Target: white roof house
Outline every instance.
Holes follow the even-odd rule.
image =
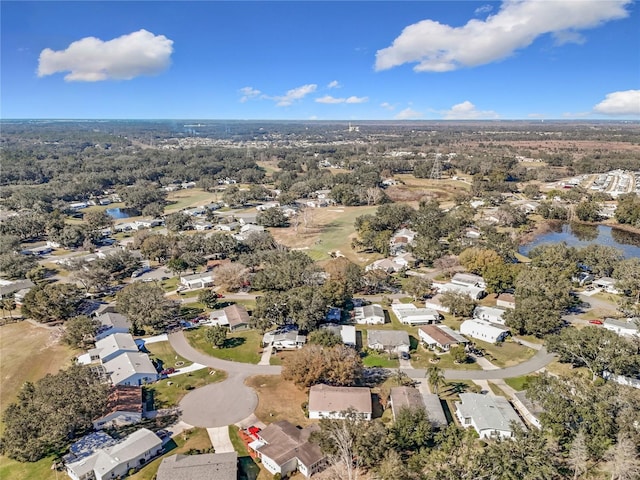
[[[158,379],[158,373],[155,367],[150,360],[147,354],[140,352],[125,352],[102,364],[114,385],[128,385],[139,386],[154,382]]]
[[[309,391],[309,398],[308,407],[310,419],[333,418],[344,418],[343,412],[352,409],[362,419],[371,420],[372,414],[372,403],[371,392],[368,387],[335,387],[322,384],[318,384],[311,387]]]
[[[440,284],[434,283],[433,286],[437,289],[439,293],[449,292],[449,291],[462,294],[465,294],[476,300],[482,299],[486,294],[484,288],[476,286],[449,282],[451,283]]]
[[[285,328],[267,332],[263,336],[263,346],[271,346],[275,349],[286,350],[302,348],[306,342],[306,336],[299,335],[297,329]]]
[[[354,319],[356,323],[361,324],[384,324],[386,319],[382,306],[378,304],[372,304],[354,308]]]
[[[350,325],[325,324],[320,326],[321,329],[325,329],[330,331],[339,336],[345,345],[356,347],[356,329],[354,325]]]
[[[482,276],[477,275],[468,273],[456,273],[451,280],[451,284],[452,283],[465,286],[473,286],[485,289],[486,285],[485,281]]]
[[[593,285],[597,287],[602,289],[608,293],[615,294],[620,294],[620,291],[616,288],[617,280],[610,277],[603,277],[593,281]]]
[[[388,273],[398,272],[402,270],[404,266],[397,263],[392,259],[384,258],[373,262],[365,267],[365,271],[377,270],[381,270]]]
[[[460,326],[460,332],[464,335],[490,343],[496,343],[504,340],[509,334],[509,330],[498,327],[483,321],[475,320],[464,320]]]
[[[95,336],[96,340],[100,340],[110,335],[117,333],[129,333],[131,326],[131,324],[127,317],[115,312],[106,312],[97,316],[96,319],[100,322],[100,326],[99,326]]]
[[[104,441],[95,448],[88,448],[79,455],[71,454],[65,457],[67,473],[74,480],[83,480],[91,478],[97,480],[111,479],[124,476],[133,468],[140,468],[162,452],[162,440],[150,430],[143,428],[131,434],[119,443]]]
[[[214,282],[214,276],[212,272],[205,272],[189,275],[185,275],[180,277],[180,283],[184,286],[190,289],[199,289],[211,286]]]
[[[410,348],[410,341],[408,333],[405,331],[393,330],[367,330],[367,343],[368,347],[374,350],[396,352],[409,352]]]
[[[99,360],[104,363],[126,352],[138,352],[139,350],[131,334],[127,333],[115,333],[95,342],[95,348],[90,351],[92,360]]]
[[[634,319],[625,319],[605,318],[603,322],[603,326],[607,329],[616,333],[622,336],[639,336],[639,332],[638,325]]]
[[[516,392],[513,395],[513,405],[522,416],[528,424],[532,425],[541,430],[542,426],[540,419],[540,414],[544,411],[540,405],[531,401],[527,396],[527,390]]]
[[[441,302],[442,297],[441,294],[437,294],[425,300],[425,308],[433,309],[440,312],[449,313],[450,308],[442,305]]]
[[[480,306],[476,306],[473,312],[473,317],[476,319],[485,321],[496,324],[504,325],[505,321],[503,316],[506,310],[492,307]]]
[[[435,310],[427,308],[419,308],[412,304],[407,304],[395,303],[391,305],[392,310],[400,322],[404,324],[413,325],[428,324],[435,323],[440,321],[440,314]]]
[[[513,435],[513,423],[526,428],[513,408],[504,397],[471,393],[460,393],[460,402],[455,402],[456,410],[456,415],[464,428],[473,427],[481,438],[490,438],[494,437],[509,438]]]

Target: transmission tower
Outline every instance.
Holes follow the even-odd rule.
[[[441,158],[439,153],[436,153],[430,176],[430,179],[441,179],[442,171],[442,167]]]

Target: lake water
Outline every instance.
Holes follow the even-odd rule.
[[[129,218],[130,216],[126,211],[125,209],[115,208],[109,208],[111,209],[106,209],[106,213],[114,219],[122,219]]]
[[[521,246],[519,250],[521,254],[528,256],[529,251],[533,248],[542,244],[557,243],[565,242],[568,246],[579,247],[583,247],[592,244],[611,246],[621,250],[625,258],[640,257],[640,235],[635,233],[628,232],[601,225],[597,226],[577,224],[572,225],[566,224],[558,224],[554,230],[539,236],[531,243]]]

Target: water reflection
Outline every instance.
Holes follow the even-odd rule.
[[[570,226],[571,233],[580,241],[585,242],[590,242],[597,239],[599,234],[598,227],[594,225],[590,225],[575,223],[571,223]]]

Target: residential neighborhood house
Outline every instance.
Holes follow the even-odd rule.
[[[451,347],[462,345],[469,343],[467,339],[452,329],[444,325],[427,325],[418,327],[418,333],[420,341],[422,341],[427,348],[432,349],[439,349],[443,351],[449,351]]]
[[[435,310],[427,308],[419,308],[412,304],[393,303],[390,307],[400,322],[407,325],[418,325],[435,323],[440,321],[440,314]]]
[[[95,335],[96,341],[101,340],[110,335],[118,333],[127,334],[130,332],[132,326],[131,323],[126,316],[115,312],[106,312],[97,316],[95,319],[101,323]]]
[[[189,289],[199,289],[207,287],[212,286],[214,282],[214,277],[212,272],[203,272],[189,275],[185,275],[180,277],[180,284],[185,287]]]
[[[513,434],[513,424],[519,425],[524,428],[524,424],[506,398],[489,394],[461,393],[459,402],[455,402],[455,414],[464,428],[473,427],[481,438],[492,438],[496,437],[505,438],[510,438]]]
[[[100,417],[92,421],[94,429],[98,430],[106,428],[113,428],[138,423],[142,420],[142,388],[138,386],[115,386],[111,391],[108,398],[106,412]]]
[[[236,452],[228,452],[226,453],[215,453],[191,455],[182,455],[184,454],[173,455],[163,458],[155,477],[155,480],[237,480],[238,470],[238,458]]]
[[[145,465],[151,460],[162,452],[162,440],[150,430],[142,428],[133,433],[119,443],[101,431],[98,437],[95,432],[90,439],[82,439],[71,447],[71,453],[64,457],[65,464],[68,475],[74,480],[86,480],[91,479],[102,480],[112,479],[125,476],[132,469],[137,469]]]
[[[250,320],[249,315],[245,307],[239,304],[233,304],[222,309],[214,311],[210,313],[208,323],[216,325],[228,326],[230,331],[248,328]]]
[[[331,324],[325,324],[320,326],[321,329],[325,329],[330,331],[340,337],[344,345],[355,347],[356,345],[356,330],[355,326],[351,325],[339,325],[329,323]]]
[[[464,320],[460,326],[460,333],[467,336],[490,343],[495,343],[503,341],[510,334],[509,330],[498,327],[487,322],[476,320]]]
[[[623,319],[609,318],[605,318],[603,322],[603,327],[618,334],[622,336],[639,336],[638,323],[633,318]]]
[[[445,427],[448,423],[439,398],[436,394],[423,393],[413,387],[405,386],[391,388],[389,399],[389,403],[392,409],[394,421],[402,408],[406,408],[415,409],[413,408],[425,409],[428,417],[435,428]]]
[[[373,304],[360,307],[354,307],[354,319],[356,323],[361,324],[367,324],[372,325],[385,323],[385,316],[384,311],[381,305],[377,304]]]
[[[263,347],[272,347],[276,350],[289,350],[301,348],[306,342],[306,336],[299,335],[297,329],[285,328],[264,333],[262,343]]]
[[[475,319],[484,321],[496,324],[504,325],[505,321],[503,317],[505,310],[498,308],[483,306],[476,306],[473,312],[473,316]]]
[[[367,330],[367,344],[368,348],[379,351],[387,351],[391,353],[409,352],[410,348],[410,342],[408,333],[403,330]]]
[[[309,398],[308,407],[310,419],[333,418],[345,418],[345,412],[350,411],[354,413],[360,418],[366,420],[371,420],[372,414],[372,405],[371,392],[368,387],[335,387],[323,384],[319,384],[311,387],[309,391]]]
[[[319,446],[309,441],[311,433],[318,430],[320,426],[314,425],[303,428],[298,428],[284,420],[272,423],[258,433],[258,439],[250,443],[248,447],[255,452],[267,471],[274,475],[278,474],[285,476],[297,470],[304,476],[308,478],[323,469],[326,464],[326,458]]]

